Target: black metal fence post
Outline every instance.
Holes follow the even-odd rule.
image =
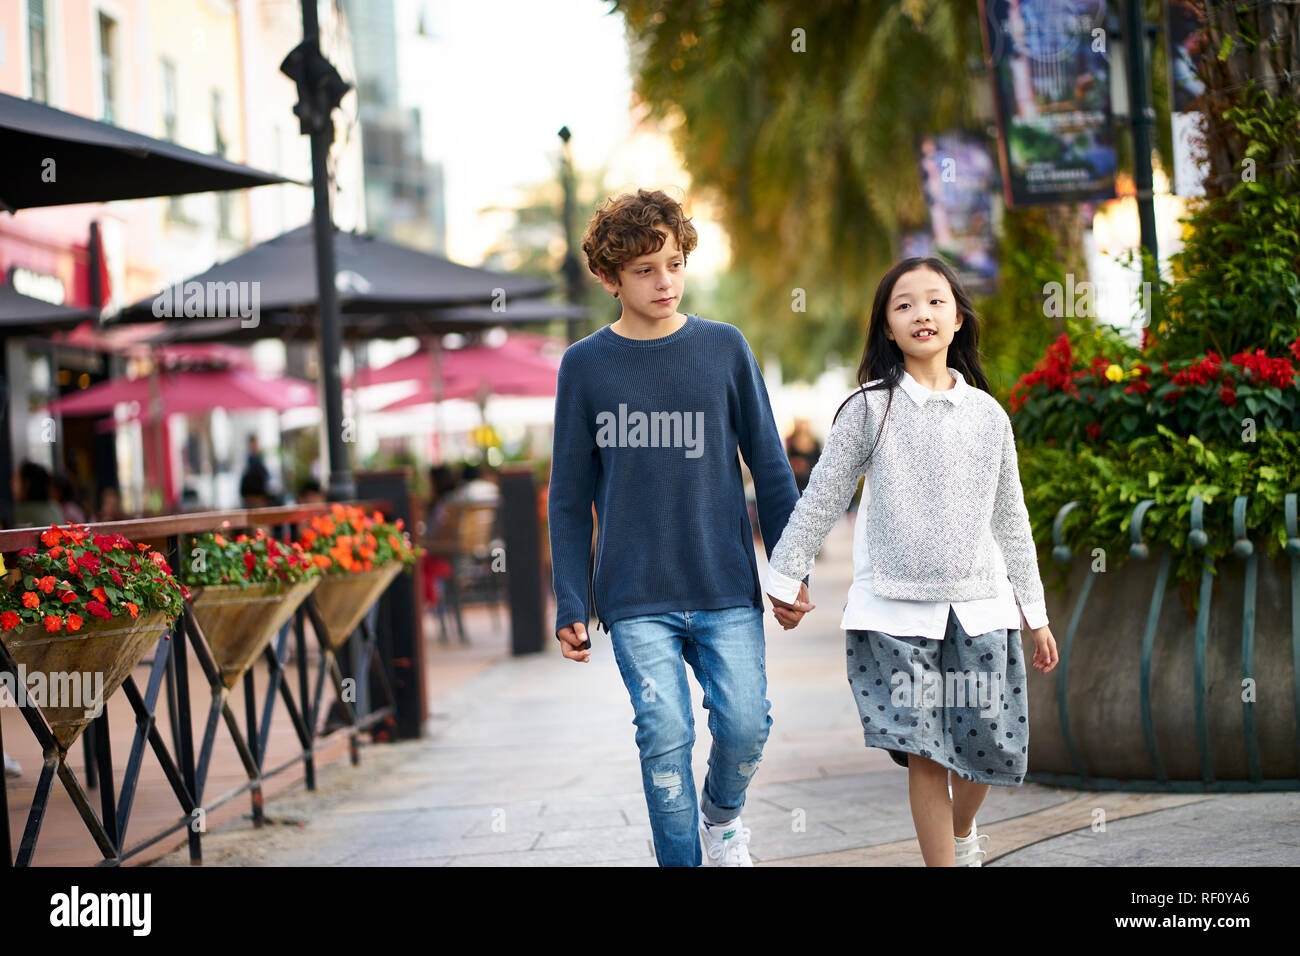
[[[532,464],[520,464],[501,468],[499,472],[503,529],[505,536],[507,580],[510,603],[512,655],[540,652],[543,648],[543,637],[550,631],[543,619],[544,609],[541,575],[540,534],[537,510],[538,505]]]

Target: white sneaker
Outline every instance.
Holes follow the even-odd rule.
[[[747,847],[750,835],[750,829],[743,827],[739,816],[728,823],[716,826],[707,823],[701,811],[699,819],[699,828],[704,850],[704,866],[725,866],[748,867],[753,866]]]
[[[3,753],[4,773],[5,777],[19,777],[22,773],[22,767],[18,762],[9,757],[7,753]]]
[[[955,865],[960,867],[965,866],[982,866],[982,859],[987,855],[981,844],[981,841],[987,842],[989,838],[987,834],[981,835],[977,833],[977,829],[973,821],[970,833],[965,837],[955,837]]]

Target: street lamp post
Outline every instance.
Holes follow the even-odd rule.
[[[1141,244],[1148,250],[1157,269],[1159,262],[1154,208],[1152,155],[1152,137],[1155,124],[1155,112],[1148,95],[1147,32],[1140,0],[1127,0],[1127,41],[1125,45],[1128,62],[1130,107],[1129,114],[1133,140],[1135,185],[1139,217]]]
[[[335,501],[355,498],[355,486],[343,438],[342,388],[340,367],[341,335],[335,273],[334,229],[330,206],[330,182],[327,163],[329,150],[334,138],[332,111],[350,87],[321,53],[316,0],[302,0],[303,42],[288,55],[280,70],[297,82],[300,101],[294,109],[300,120],[300,132],[310,136],[314,199],[313,219],[319,317],[318,334],[329,465],[327,499]]]
[[[562,269],[566,284],[567,297],[571,305],[580,305],[583,294],[583,274],[577,255],[575,229],[575,194],[574,171],[570,145],[571,133],[566,124],[557,132],[562,141],[561,164],[561,183],[563,194],[562,220],[565,242],[565,255]],[[567,322],[567,337],[570,345],[579,338],[579,320],[575,317],[570,317]]]

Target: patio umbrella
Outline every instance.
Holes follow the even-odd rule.
[[[541,352],[552,340],[544,336],[533,336],[523,341],[511,335],[501,346],[474,345],[459,349],[440,349],[440,366],[443,379],[448,382],[465,379],[476,382],[487,381],[492,385],[528,380],[549,381],[553,389],[560,362],[559,358],[545,355]],[[382,367],[361,369],[351,384],[355,388],[410,380],[428,384],[433,373],[429,350],[421,349],[410,355]]]
[[[10,286],[0,286],[0,336],[43,336],[55,330],[72,328],[91,318],[91,313],[87,310],[54,304],[19,293]]]
[[[18,209],[244,188],[293,181],[284,177],[257,170],[214,155],[207,155],[167,142],[7,94],[0,94],[0,129],[3,133],[6,175],[0,185],[0,208],[12,212]]]
[[[378,411],[395,411],[450,398],[476,398],[492,394],[515,396],[551,396],[555,395],[559,360],[540,354],[528,345],[508,342],[500,347],[476,346],[442,352],[441,370],[443,379],[441,393],[434,388],[429,353],[421,351],[373,372],[378,380],[364,385],[390,381],[416,380],[420,385],[414,394],[384,406]]]
[[[263,378],[246,368],[164,371],[158,374],[158,388],[163,415],[209,413],[217,404],[228,410],[271,408],[281,411],[316,404],[316,390],[310,383],[290,378]],[[49,403],[50,408],[64,415],[101,415],[113,411],[118,404],[138,403],[141,410],[130,417],[149,417],[147,413],[153,396],[149,376],[135,379],[115,379],[101,383]]]
[[[315,256],[311,226],[305,225],[281,234],[203,272],[125,308],[109,321],[115,324],[171,318],[179,323],[193,320],[195,311],[207,319],[257,316],[258,324],[271,320],[272,326],[248,337],[282,337],[277,331],[290,324],[314,329],[317,298]],[[502,297],[505,301],[539,295],[553,288],[551,280],[514,275],[461,265],[445,258],[374,237],[335,229],[335,282],[346,335],[349,314],[408,313],[453,306],[486,305]],[[509,303],[505,313],[491,313],[501,325],[511,320]],[[235,293],[242,295],[246,316],[233,308]],[[374,337],[373,326],[364,328],[364,337]],[[470,322],[471,327],[483,324],[481,316]],[[226,331],[239,334],[231,325]]]

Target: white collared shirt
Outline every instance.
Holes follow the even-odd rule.
[[[940,640],[945,636],[950,607],[956,613],[963,628],[969,635],[977,635],[1001,628],[1034,628],[1048,624],[1045,602],[1037,601],[1018,609],[1003,555],[995,542],[991,553],[997,588],[995,596],[961,601],[918,601],[884,597],[875,593],[873,586],[874,575],[868,543],[868,516],[871,497],[872,467],[868,461],[854,532],[854,577],[839,626],[846,630],[875,630],[896,636],[920,636]],[[948,367],[955,384],[949,390],[933,391],[921,385],[904,370],[900,388],[921,408],[929,401],[946,401],[958,407],[972,389],[958,370]],[[782,600],[793,601],[801,582],[782,574],[769,564],[764,591]]]

